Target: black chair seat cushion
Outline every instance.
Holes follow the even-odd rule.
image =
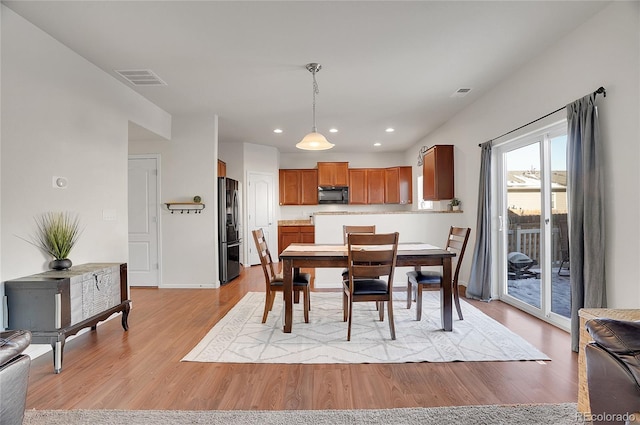
[[[439,272],[433,271],[411,271],[407,272],[407,276],[411,283],[416,284],[437,285],[441,284],[442,280],[442,276]]]
[[[358,279],[354,281],[354,295],[380,295],[388,293],[388,288],[387,284],[384,280],[376,279]],[[348,288],[349,285],[349,281],[345,279],[345,283]]]
[[[308,273],[300,273],[296,279],[294,275],[293,287],[307,286],[311,280],[311,275]],[[283,286],[283,279],[282,275],[278,275],[275,280],[272,281],[272,285],[277,286]]]
[[[614,355],[625,364],[626,364],[636,381],[640,382],[640,322],[626,321],[604,318],[597,318],[586,321],[586,327],[589,333],[596,343],[603,348]]]

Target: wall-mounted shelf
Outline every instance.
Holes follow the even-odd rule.
[[[194,214],[199,214],[205,208],[205,204],[201,203],[191,202],[169,202],[164,204],[168,207],[167,208],[172,214],[176,211],[178,211],[182,214],[187,213],[194,212]]]

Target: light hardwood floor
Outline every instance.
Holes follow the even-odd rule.
[[[66,344],[62,374],[54,375],[50,354],[34,359],[30,373],[27,409],[190,409],[197,410],[260,409],[271,410],[294,409],[351,409],[490,404],[577,402],[577,354],[570,351],[570,339],[567,333],[499,301],[471,303],[525,338],[553,360],[542,364],[534,361],[383,364],[270,365],[179,362],[227,311],[249,291],[265,291],[262,270],[255,266],[244,270],[240,278],[219,289],[132,289],[133,308],[129,317],[129,331],[124,332],[118,319],[101,324],[96,331],[81,335]]]

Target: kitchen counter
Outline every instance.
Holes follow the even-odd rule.
[[[445,213],[449,214],[454,213],[461,213],[464,211],[432,210],[419,210],[417,211],[376,211],[337,211],[315,212],[313,216],[326,215],[375,215],[404,214],[440,214]]]
[[[298,220],[279,220],[278,222],[278,226],[298,226],[309,225],[313,225],[312,221],[309,219],[300,219]]]

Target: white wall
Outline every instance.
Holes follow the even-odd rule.
[[[243,174],[244,166],[243,162],[244,154],[244,143],[219,143],[218,148],[218,158],[226,163],[226,169],[227,173],[226,176],[237,181],[244,182],[245,178]]]
[[[456,195],[463,200],[465,222],[473,229],[476,224],[478,180],[480,164],[480,151],[478,144],[486,141],[554,110],[603,86],[607,89],[607,97],[598,99],[605,162],[606,240],[607,287],[609,306],[615,308],[636,308],[640,306],[640,270],[637,263],[640,258],[640,236],[638,212],[640,205],[639,181],[640,141],[639,118],[640,32],[639,28],[640,2],[614,2],[521,69],[405,153],[408,161],[416,157],[420,147],[438,144],[455,144],[455,163]],[[558,120],[565,115],[559,112]]]
[[[316,152],[312,151],[303,151],[291,153],[281,153],[279,167],[291,169],[300,168],[305,169],[316,168],[318,162],[348,162],[350,168],[378,168],[409,165],[412,162],[406,162],[405,158],[402,152],[386,152],[382,153],[374,152],[344,153],[329,151]]]
[[[161,287],[218,287],[217,214],[217,116],[203,116],[201,117],[173,117],[173,132],[172,140],[142,141],[130,141],[129,154],[159,153],[161,157],[161,236],[162,253],[161,266],[162,278]],[[163,203],[170,202],[191,202],[195,195],[200,195],[206,208],[199,214],[171,214]]]
[[[1,280],[5,280],[48,270],[49,258],[19,237],[29,238],[34,228],[34,217],[46,211],[68,210],[78,212],[84,231],[70,256],[75,265],[90,262],[126,262],[128,257],[127,168],[128,121],[132,120],[159,134],[165,135],[171,128],[169,115],[111,76],[105,73],[5,7],[0,5],[2,9],[1,42],[2,57],[1,72],[2,83],[1,210]],[[52,186],[52,176],[68,177],[68,188],[55,190]],[[104,209],[115,210],[118,218],[114,221],[104,221],[101,216]]]

